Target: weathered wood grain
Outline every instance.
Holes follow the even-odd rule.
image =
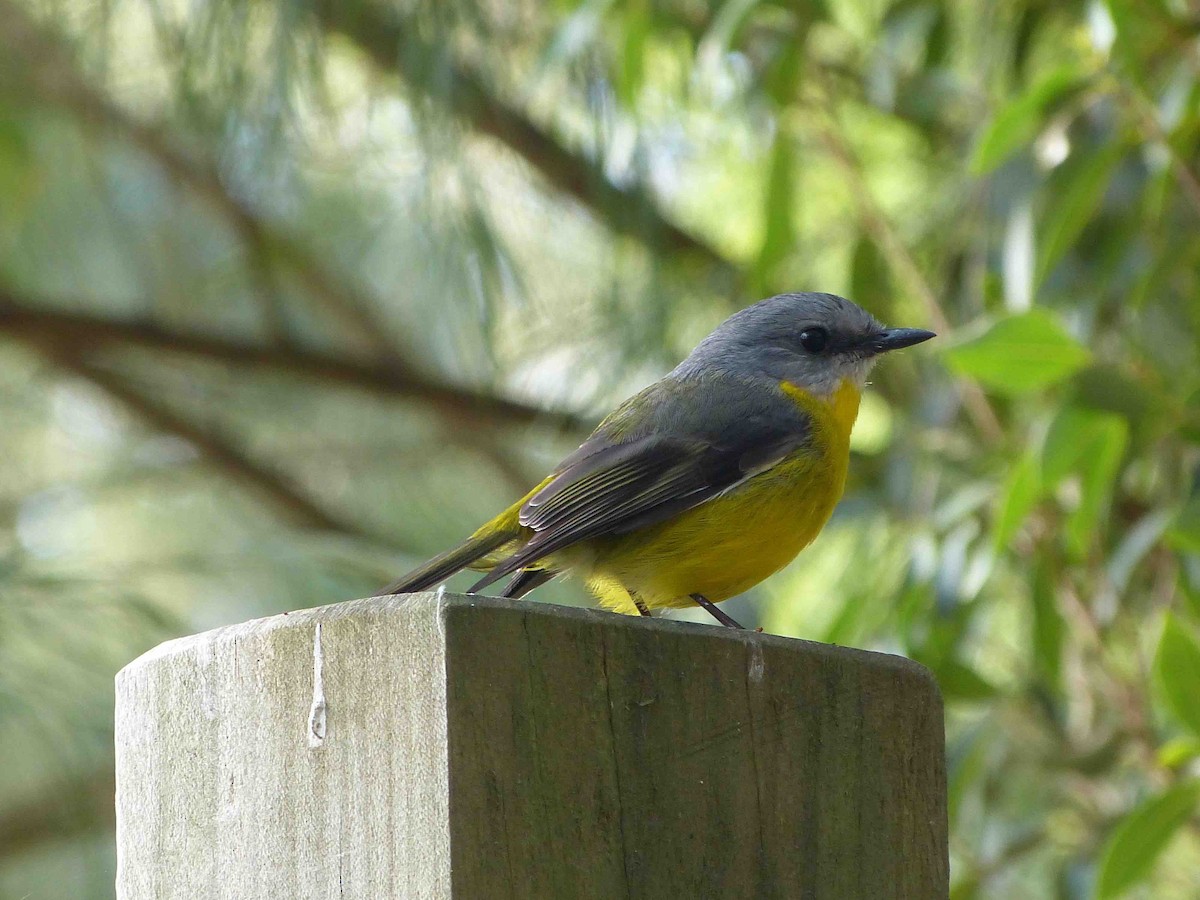
[[[377,598],[262,620],[165,644],[126,667],[117,680],[119,897],[126,898],[555,898],[662,898],[932,899],[947,896],[945,777],[940,695],[925,669],[900,658],[688,623],[646,620],[524,602],[423,594],[405,598]]]

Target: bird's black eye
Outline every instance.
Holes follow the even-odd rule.
[[[799,341],[802,347],[807,351],[813,353],[820,353],[825,349],[828,343],[828,333],[826,329],[818,327],[805,329],[799,336]]]

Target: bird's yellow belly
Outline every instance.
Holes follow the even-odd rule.
[[[802,450],[734,490],[656,526],[596,543],[588,584],[605,606],[624,612],[636,612],[628,593],[634,591],[651,607],[692,606],[691,593],[700,593],[715,603],[741,593],[788,564],[820,532],[841,495],[847,469],[847,451],[841,446]]]

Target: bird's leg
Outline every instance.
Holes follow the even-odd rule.
[[[651,613],[641,596],[636,593],[631,591],[630,596],[640,615],[646,617],[652,617]]]
[[[719,622],[723,625],[727,627],[744,630],[743,626],[726,613],[718,608],[717,605],[702,595],[697,593],[689,595],[697,604],[703,608]]]

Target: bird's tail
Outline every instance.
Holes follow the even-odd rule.
[[[517,535],[504,529],[481,530],[458,546],[436,557],[379,591],[377,595],[417,592],[433,587],[460,570],[469,566],[513,539]]]
[[[525,502],[553,479],[551,475],[503,512],[482,526],[464,542],[405,575],[382,590],[379,595],[413,592],[425,590],[438,584],[461,569],[470,567],[510,542],[518,543],[533,533],[520,525],[520,510]],[[524,593],[549,579],[539,576],[536,580],[529,576],[514,581],[510,588]],[[496,565],[497,559],[487,560],[476,568],[489,569]]]

